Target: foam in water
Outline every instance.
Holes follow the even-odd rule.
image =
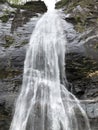
[[[79,101],[68,91],[64,85],[63,81],[65,78],[65,83],[67,83],[67,81],[65,75],[65,56],[67,40],[66,41],[65,35],[62,24],[64,24],[64,21],[60,18],[58,14],[59,14],[54,8],[55,2],[53,1],[53,5],[51,9],[49,5],[47,6],[52,12],[49,11],[45,14],[43,16],[38,22],[32,34],[27,52],[25,61],[24,66],[23,82],[21,91],[16,103],[15,112],[12,123],[11,124],[10,130],[90,130],[90,129],[87,117],[84,111],[81,107]],[[51,4],[50,3],[50,1],[47,1],[47,4]]]

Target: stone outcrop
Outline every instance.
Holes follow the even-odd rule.
[[[78,98],[82,100],[86,100],[87,101],[83,102],[83,107],[85,110],[86,111],[91,123],[92,130],[97,130],[98,128],[98,84],[98,47],[97,49],[98,41],[98,5],[98,1],[94,0],[87,1],[89,0],[80,0],[82,1],[75,0],[71,0],[69,3],[68,0],[66,5],[63,5],[63,9],[64,11],[67,15],[66,20],[67,21],[73,24],[75,30],[76,30],[78,37],[75,44],[77,49],[72,51],[69,51],[66,56],[66,69],[68,81],[72,84],[72,91]],[[75,40],[73,39],[71,42],[72,42]],[[80,47],[77,46],[80,45]]]
[[[0,4],[0,130],[8,130],[11,122],[14,109],[13,110],[14,106],[15,99],[17,99],[17,95],[18,95],[21,88],[23,72],[24,61],[27,47],[28,47],[27,43],[29,42],[30,36],[34,28],[37,21],[42,14],[38,14],[38,11],[40,11],[40,9],[36,12],[29,9],[27,9],[27,5],[29,6],[28,4],[24,5],[26,6],[26,8],[18,9],[16,7],[12,7],[7,3],[2,4],[4,3]],[[44,9],[42,10],[41,8],[42,12],[40,13],[42,13]]]

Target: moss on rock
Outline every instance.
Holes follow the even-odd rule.
[[[4,79],[8,78],[9,79],[14,78],[14,77],[19,75],[22,74],[22,71],[21,71],[17,69],[15,70],[11,68],[7,68],[3,70],[0,70],[0,79]]]
[[[25,45],[29,43],[27,41],[23,41],[21,44],[21,45]]]
[[[41,13],[46,12],[47,11],[46,4],[45,6],[44,2],[40,1],[30,1],[32,2],[28,2],[23,5],[13,4],[12,3],[11,7],[15,8],[28,10],[32,10],[32,12]]]
[[[83,99],[87,98],[91,98],[93,94],[93,98],[98,96],[98,88],[97,90],[98,84],[98,62],[86,57],[81,55],[78,53],[70,53],[66,55],[66,69],[67,77],[68,81],[72,83],[74,90],[74,92],[73,92],[77,97],[82,99],[83,97]]]
[[[68,0],[62,0],[58,2],[57,1],[56,8],[60,8],[64,6],[68,3]]]
[[[12,36],[8,35],[6,36],[5,37],[6,44],[3,46],[6,48],[10,47],[14,42],[14,38]]]
[[[98,49],[98,43],[95,43],[95,44],[94,48],[97,49]]]
[[[6,0],[0,0],[0,3],[4,3],[8,1]]]
[[[6,14],[1,17],[0,18],[1,21],[5,23],[9,20],[9,15]]]
[[[77,55],[79,54],[71,53],[66,56],[70,58],[67,59],[67,66],[66,67],[68,72],[71,72],[71,70],[74,75],[75,73],[75,76],[73,76],[72,80],[71,77],[69,78],[71,81],[76,80],[79,78],[80,79],[84,78],[88,78],[88,74],[91,73],[92,73],[98,70],[98,63],[91,59],[87,58],[83,56]]]

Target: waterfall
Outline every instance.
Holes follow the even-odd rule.
[[[27,51],[24,67],[23,82],[21,91],[16,103],[15,109],[15,113],[11,124],[10,130],[90,130],[88,119],[85,113],[76,97],[69,92],[66,87],[67,81],[65,74],[65,60],[66,44],[68,44],[66,38],[65,33],[63,29],[63,25],[64,23],[63,19],[59,16],[59,12],[54,9],[55,5],[55,1],[53,0],[51,5],[50,7],[50,2],[49,0],[45,0],[45,2],[48,8],[48,10],[42,17],[38,22],[32,34]]]

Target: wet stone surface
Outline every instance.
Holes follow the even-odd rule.
[[[19,93],[21,86],[22,82],[22,78],[24,62],[26,51],[26,50],[28,47],[28,43],[31,35],[36,23],[41,16],[43,11],[39,14],[39,12],[32,12],[34,11],[23,8],[25,9],[20,9],[9,7],[11,6],[7,3],[1,4],[0,2],[0,17],[4,16],[3,17],[3,19],[0,19],[0,130],[8,130],[11,122],[14,109],[14,103],[16,98]],[[5,14],[8,15],[8,19],[5,19]]]

